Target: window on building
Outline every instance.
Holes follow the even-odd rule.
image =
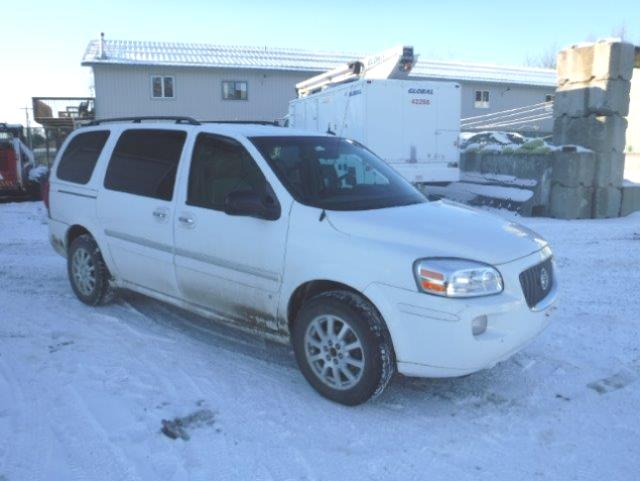
[[[174,85],[175,81],[173,76],[152,76],[151,80],[152,86],[152,97],[160,99],[163,98],[175,98]]]
[[[222,98],[225,100],[248,100],[248,83],[245,81],[222,81]]]
[[[266,181],[264,175],[251,156],[243,146],[235,140],[219,136],[207,134],[200,134],[197,139],[193,154],[189,177],[187,204],[217,210],[224,210],[226,197],[232,192],[239,191],[255,192],[260,194],[266,191]]]
[[[475,108],[490,108],[490,98],[489,91],[483,90],[475,90],[475,100],[474,104]]]
[[[82,184],[86,184],[90,179],[97,161],[109,136],[109,131],[93,131],[76,135],[69,143],[57,168],[57,177],[62,180]]]
[[[177,167],[182,151],[186,136],[185,131],[178,131],[154,129],[128,130],[122,133],[117,143],[109,163],[104,184],[107,189],[114,190],[164,200],[171,200],[173,192]]]

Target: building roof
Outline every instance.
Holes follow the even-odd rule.
[[[105,39],[102,55],[100,49],[100,40],[91,40],[82,59],[82,66],[92,66],[102,64],[205,67],[220,68],[235,68],[294,71],[315,73],[325,71],[366,56],[362,54],[345,52],[327,52],[285,48],[238,46],[117,40]],[[551,87],[556,85],[556,70],[523,67],[505,66],[419,59],[410,76],[424,78],[546,86]]]

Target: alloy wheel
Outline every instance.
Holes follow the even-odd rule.
[[[79,248],[75,250],[72,259],[72,273],[75,285],[83,295],[90,296],[94,291],[96,284],[96,277],[95,266],[91,255],[85,248]]]
[[[365,360],[363,346],[356,332],[346,321],[335,315],[321,315],[312,320],[306,331],[304,340],[305,356],[314,373],[323,383],[332,388],[342,390],[350,389],[360,381],[365,367]]]

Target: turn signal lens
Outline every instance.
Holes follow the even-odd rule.
[[[500,293],[503,289],[503,282],[500,273],[491,266],[473,261],[451,258],[435,258],[420,260],[416,262],[414,271],[419,288],[424,292],[441,296],[452,297],[472,297],[485,296]]]
[[[440,273],[432,271],[425,269],[420,269],[420,282],[422,286],[425,290],[439,292],[445,293],[446,289],[444,282],[444,276]]]

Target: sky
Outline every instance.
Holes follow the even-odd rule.
[[[145,40],[282,47],[373,53],[398,44],[413,45],[416,52],[424,58],[510,65],[520,65],[549,51],[583,41],[606,37],[624,30],[627,40],[640,45],[640,0],[582,1],[551,1],[521,2],[500,0],[492,2],[464,1],[367,1],[325,0],[321,2],[286,1],[142,0],[81,1],[71,0],[27,0],[11,2],[3,0],[3,24],[0,30],[0,121],[26,123],[24,107],[30,107],[32,96],[81,96],[90,94],[90,69],[79,65],[88,41],[105,31],[105,38],[128,40]]]

